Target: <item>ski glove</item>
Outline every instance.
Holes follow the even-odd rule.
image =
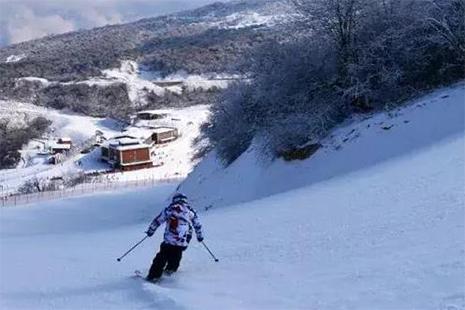
[[[147,236],[149,237],[153,236],[153,235],[155,232],[155,230],[150,227],[146,232]]]
[[[197,237],[198,242],[201,242],[205,239],[201,236],[199,237]]]

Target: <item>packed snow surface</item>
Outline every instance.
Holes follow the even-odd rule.
[[[262,179],[262,183],[274,189],[277,194],[235,204],[229,195],[230,206],[221,208],[216,205],[206,211],[199,199],[193,206],[199,210],[204,229],[205,241],[221,261],[214,263],[201,245],[194,241],[185,253],[178,274],[155,285],[131,277],[136,268],[146,272],[162,235],[161,229],[120,263],[115,259],[144,236],[144,231],[154,215],[166,205],[166,198],[175,190],[176,184],[136,191],[115,192],[13,208],[0,208],[0,309],[450,309],[465,309],[465,247],[464,236],[465,134],[452,113],[464,112],[453,107],[464,103],[451,98],[463,99],[463,84],[419,101],[422,106],[411,106],[397,116],[410,121],[387,130],[371,126],[356,139],[323,154],[299,163],[280,163],[281,175]],[[314,170],[306,166],[312,162],[336,164],[335,152],[340,152],[340,159],[353,164],[351,170],[331,168],[331,177],[310,178]],[[241,168],[245,186],[251,186],[245,180],[256,162],[250,161]],[[410,124],[412,131],[403,141],[396,127]],[[397,152],[381,157],[381,139]],[[239,182],[228,189],[242,200],[244,194]],[[352,130],[354,123],[334,134],[345,140],[346,131]],[[208,189],[213,196],[224,183],[220,182]],[[359,144],[358,161],[366,163],[355,166],[355,144]],[[415,122],[421,122],[424,131],[415,131]],[[436,135],[434,128],[451,128]],[[435,112],[434,122],[428,117],[430,108]],[[300,170],[282,168],[300,165]],[[199,188],[203,195],[208,194],[203,186]]]

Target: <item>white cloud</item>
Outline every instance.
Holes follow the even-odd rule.
[[[56,34],[63,33],[75,30],[73,22],[64,19],[58,15],[38,16],[30,9],[24,7],[15,14],[14,19],[11,19],[7,25],[7,36],[9,43],[16,43],[33,39],[51,34]]]
[[[101,11],[94,7],[89,7],[82,10],[81,13],[82,18],[86,24],[92,27],[97,27],[112,24],[122,23],[124,21],[122,15],[117,12],[110,13],[104,14]]]
[[[28,40],[51,34],[57,34],[80,29],[85,29],[112,24],[128,22],[143,18],[166,14],[181,10],[189,9],[213,2],[216,0],[0,0],[0,46]]]

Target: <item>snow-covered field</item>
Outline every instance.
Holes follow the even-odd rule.
[[[35,82],[39,83],[43,86],[58,85],[86,84],[92,86],[108,86],[115,83],[123,83],[127,85],[128,91],[128,96],[132,104],[136,107],[146,106],[147,102],[147,94],[152,93],[162,97],[167,92],[181,94],[185,91],[191,92],[197,90],[225,89],[232,80],[242,79],[245,77],[238,75],[234,75],[213,73],[200,75],[181,72],[169,75],[165,77],[161,77],[159,72],[149,71],[140,68],[138,63],[132,60],[123,60],[119,67],[103,70],[101,76],[89,78],[88,80],[64,82],[51,81],[43,78],[35,77],[26,77],[18,78],[17,82],[21,83],[22,81]],[[164,86],[168,82],[174,82],[178,85],[172,85]]]
[[[6,117],[15,121],[21,121],[26,117],[32,118],[42,115],[53,122],[52,126],[54,130],[54,135],[58,137],[70,137],[74,142],[79,143],[87,139],[95,134],[96,130],[100,130],[106,135],[110,135],[118,133],[121,129],[121,124],[115,121],[109,119],[86,116],[74,113],[66,112],[49,108],[40,107],[29,103],[13,101],[8,101],[0,100],[0,113],[2,117]]]
[[[463,128],[463,84],[431,95],[402,110],[393,119],[379,114],[370,120],[370,129],[364,121],[351,124],[336,131],[331,144],[306,161],[291,163],[277,163],[251,171],[254,161],[227,169],[224,174],[244,174],[226,191],[218,175],[205,175],[205,179],[214,176],[217,182],[208,188],[199,184],[199,195],[226,193],[228,200],[200,213],[206,242],[220,259],[218,263],[213,262],[203,248],[195,241],[186,252],[179,273],[156,286],[131,277],[135,269],[146,271],[159,244],[161,232],[144,243],[119,264],[115,259],[142,237],[150,219],[166,204],[166,198],[175,190],[176,184],[137,191],[115,192],[21,207],[0,209],[0,309],[368,309],[465,309],[465,226],[465,136]],[[248,176],[268,168],[271,173],[262,179],[263,188],[270,188],[270,193],[260,192],[261,199],[256,200],[245,187],[255,185],[246,180]],[[360,129],[360,136],[337,146],[355,127]],[[374,126],[380,119],[393,121],[394,126],[389,130]],[[313,161],[331,170],[325,174],[312,166]],[[195,208],[201,210],[207,206],[198,199]],[[340,160],[350,164],[350,170],[341,164],[333,167]],[[277,168],[279,164],[280,175],[272,174]],[[198,180],[189,178],[186,185]]]
[[[159,76],[159,72],[145,71],[140,68],[137,62],[130,60],[123,60],[119,67],[102,71],[102,76],[95,77],[81,81],[59,82],[36,77],[24,77],[17,80],[38,82],[45,87],[54,84],[78,84],[99,85],[103,86],[115,83],[125,83],[128,88],[128,96],[133,105],[137,107],[146,104],[147,94],[152,93],[162,96],[166,91],[179,94],[185,91],[208,90],[225,88],[232,80],[241,78],[241,76],[220,74],[200,75],[192,75],[181,72],[164,77]],[[178,109],[169,109],[174,117],[180,119],[172,125],[180,130],[182,137],[176,141],[158,148],[155,162],[156,168],[124,173],[119,173],[108,176],[108,181],[126,181],[185,177],[191,170],[196,163],[191,161],[194,150],[191,142],[199,133],[199,127],[206,119],[208,115],[208,106],[204,105]],[[82,172],[89,172],[107,170],[108,166],[98,160],[99,154],[98,150],[86,155],[79,154],[57,166],[48,165],[49,156],[40,154],[42,149],[47,143],[43,141],[33,141],[22,150],[22,160],[16,169],[0,170],[0,186],[3,194],[14,193],[27,181],[33,179],[47,179],[72,175]],[[0,100],[0,118],[7,118],[16,122],[23,122],[36,116],[43,116],[52,121],[53,138],[70,137],[75,145],[80,143],[90,138],[98,131],[106,137],[111,137],[119,134],[123,128],[121,124],[114,120],[90,117],[62,111],[36,106],[30,103]]]
[[[142,179],[158,179],[178,177],[185,177],[190,173],[197,161],[192,160],[196,147],[192,145],[193,141],[200,133],[200,125],[207,119],[209,112],[207,105],[199,105],[180,109],[171,109],[171,114],[175,120],[171,124],[179,130],[181,137],[174,141],[158,146],[155,150],[156,154],[155,158],[155,162],[162,165],[154,168],[114,174],[114,177],[124,181]]]
[[[153,168],[121,173],[115,173],[107,176],[108,182],[171,178],[176,177],[185,177],[192,169],[196,162],[191,160],[195,150],[192,144],[193,139],[199,135],[199,127],[206,119],[208,115],[208,105],[200,105],[181,109],[170,109],[170,114],[176,119],[171,123],[181,132],[181,137],[173,142],[156,147],[154,160],[158,166]],[[22,150],[23,162],[15,169],[8,169],[0,170],[0,183],[3,193],[14,192],[25,182],[33,178],[43,179],[66,176],[84,172],[100,171],[109,169],[108,165],[100,161],[100,149],[98,148],[87,154],[77,154],[59,165],[51,165],[47,163],[48,156],[37,155],[37,141],[33,141]],[[106,138],[110,138],[120,134],[124,126],[115,120],[85,116],[35,106],[31,104],[7,101],[0,101],[0,112],[7,117],[20,121],[25,117],[31,118],[37,116],[43,116],[52,121],[53,134],[54,138],[65,137],[70,137],[74,144],[79,144],[90,138],[98,131],[102,132]]]
[[[105,136],[112,136],[118,134],[122,128],[121,124],[115,121],[108,119],[85,116],[36,106],[28,103],[11,101],[0,101],[0,112],[3,117],[7,117],[10,121],[19,122],[23,122],[25,118],[31,119],[38,116],[42,116],[52,121],[51,128],[53,132],[48,135],[50,139],[54,138],[67,137],[71,138],[74,144],[80,144],[94,135],[97,130],[101,131]],[[80,154],[59,165],[48,165],[47,160],[48,156],[40,155],[40,146],[47,144],[47,137],[39,141],[32,141],[21,151],[23,160],[20,163],[17,168],[0,170],[0,182],[3,192],[15,192],[23,183],[32,178],[45,178],[65,175],[79,172],[82,168],[75,163],[84,156]],[[91,154],[87,156],[92,156],[96,154]]]

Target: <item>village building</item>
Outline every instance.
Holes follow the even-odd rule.
[[[144,128],[169,127],[174,127],[175,123],[179,121],[179,118],[174,118],[172,110],[163,110],[147,110],[138,112],[135,116],[133,123],[133,125],[140,128]]]
[[[177,129],[173,127],[146,127],[142,128],[136,127],[132,127],[125,130],[122,135],[114,138],[119,139],[123,137],[134,138],[138,139],[144,143],[151,145],[156,144],[160,144],[172,141],[178,138],[179,134]]]
[[[123,171],[126,171],[153,167],[153,162],[151,156],[151,145],[146,144],[135,138],[131,137],[125,137],[123,138],[109,140],[102,145],[101,150],[102,159],[112,165],[115,169],[119,169]]]
[[[151,145],[153,142],[152,138],[153,132],[152,130],[147,128],[129,127],[123,131],[121,135],[115,137],[115,139],[128,138],[138,139],[144,143],[149,144]]]
[[[116,169],[120,169],[124,171],[152,167],[153,165],[152,155],[154,155],[154,146],[176,140],[179,136],[178,128],[168,126],[149,126],[145,125],[136,127],[132,126],[127,128],[118,135],[101,143],[101,159],[109,164]],[[160,110],[154,110],[152,111],[145,111],[138,113],[137,118],[146,121],[162,119],[168,117],[168,111]]]
[[[159,127],[153,129],[152,140],[155,144],[160,144],[170,142],[177,139],[179,135],[177,129],[172,127]]]
[[[136,114],[137,119],[140,120],[154,120],[167,118],[170,116],[171,112],[170,110],[144,110],[146,111],[141,111]]]
[[[56,154],[60,153],[61,154],[68,153],[71,149],[72,145],[68,143],[63,143],[53,142],[53,143],[49,145],[50,153],[52,154]]]
[[[49,157],[48,162],[50,164],[56,165],[61,163],[64,162],[65,158],[66,157],[62,154],[64,153],[57,153]]]
[[[72,145],[72,141],[71,138],[67,137],[62,137],[58,139],[57,143],[60,144],[67,144]]]

